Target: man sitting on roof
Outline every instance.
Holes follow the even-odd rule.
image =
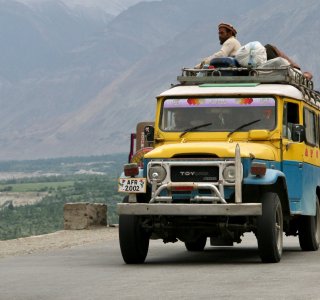
[[[241,46],[240,42],[236,39],[237,30],[230,24],[224,23],[220,23],[218,26],[218,31],[220,43],[222,46],[220,50],[210,56],[203,59],[200,64],[196,65],[195,68],[201,68],[206,64],[210,64],[210,62],[213,58],[226,57],[230,57],[235,56],[235,55],[237,51]]]

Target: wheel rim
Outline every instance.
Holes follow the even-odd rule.
[[[277,248],[280,255],[282,253],[283,243],[283,227],[282,214],[280,206],[278,206],[276,212],[275,228],[275,232],[276,238]]]

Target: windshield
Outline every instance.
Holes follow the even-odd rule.
[[[160,128],[164,131],[172,132],[197,131],[205,132],[240,131],[246,131],[254,129],[264,129],[271,130],[275,128],[275,123],[276,119],[275,112],[275,99],[271,97],[261,97],[235,98],[192,98],[170,99],[165,99],[163,104],[160,124]]]

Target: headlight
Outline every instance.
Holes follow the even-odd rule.
[[[233,165],[229,165],[228,167],[227,165],[223,171],[223,177],[225,181],[230,182],[234,182],[235,180],[235,166]]]
[[[163,181],[166,177],[167,173],[164,167],[160,165],[154,165],[149,168],[148,176],[150,181],[154,180],[159,183]]]

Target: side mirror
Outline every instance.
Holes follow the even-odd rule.
[[[292,127],[292,134],[291,136],[293,141],[296,142],[304,142],[306,140],[305,127],[303,125],[297,124],[293,124]]]
[[[153,142],[154,140],[154,127],[150,125],[144,127],[144,132],[145,140],[148,142]]]

